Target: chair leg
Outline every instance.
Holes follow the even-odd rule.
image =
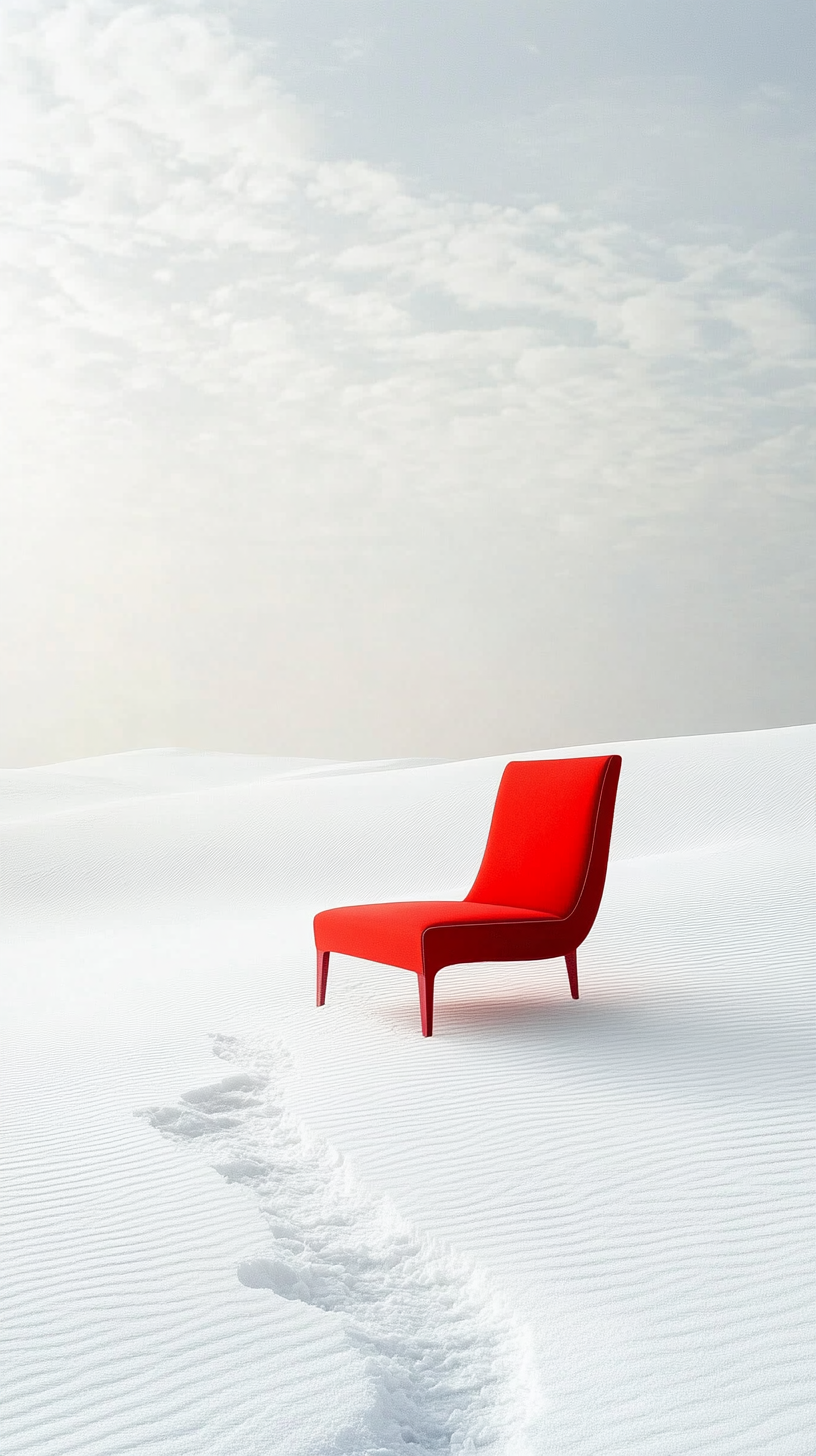
[[[433,1029],[433,1002],[435,977],[433,973],[427,974],[423,973],[418,975],[422,1033],[426,1037],[431,1037]]]
[[[568,974],[571,995],[573,999],[579,999],[577,964],[577,954],[574,949],[573,951],[567,952],[565,956]]]
[[[327,981],[329,965],[330,952],[326,951],[317,951],[317,960],[316,999],[317,1006],[320,1007],[325,1004]]]

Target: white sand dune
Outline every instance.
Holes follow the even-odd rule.
[[[453,968],[439,976],[434,1039],[421,1038],[415,977],[405,972],[333,956],[327,1007],[314,1009],[311,917],[316,909],[358,900],[462,895],[476,871],[504,758],[461,763],[345,763],[173,752],[133,754],[0,774],[0,890],[3,900],[0,1449],[3,1455],[386,1456],[435,1452],[589,1456],[812,1456],[816,1448],[814,1325],[813,989],[816,966],[816,727],[626,745],[607,892],[596,927],[579,954],[581,1002],[570,1001],[563,963]]]

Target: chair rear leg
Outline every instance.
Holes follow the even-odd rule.
[[[433,1020],[434,974],[423,973],[418,975],[421,1018],[423,1036],[428,1037],[432,1036],[433,1026]]]
[[[326,951],[317,951],[316,1003],[319,1008],[325,1004],[327,981],[329,965],[330,952]]]
[[[571,995],[573,999],[579,999],[577,964],[577,953],[574,949],[573,951],[567,952],[565,956],[568,974]]]

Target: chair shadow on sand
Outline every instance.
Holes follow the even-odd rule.
[[[437,1022],[440,1041],[473,1042],[482,1054],[487,1043],[494,1055],[506,1050],[508,1063],[514,1063],[521,1052],[569,1049],[576,1076],[605,1074],[616,1068],[626,1081],[654,1083],[664,1090],[705,1089],[710,1093],[785,1100],[786,1093],[801,1099],[802,1086],[813,1081],[814,1049],[810,1027],[795,1018],[781,1020],[776,1009],[753,1002],[745,1007],[725,1000],[712,1006],[683,995],[644,1001],[642,993],[592,994],[591,972],[587,974],[582,999],[577,1003],[566,997],[558,982],[503,987],[501,966],[480,966],[478,986],[474,966],[466,969],[471,985],[465,990],[459,977],[446,995],[443,976],[438,983]],[[368,1000],[368,1015],[402,1035],[415,1031],[414,999],[407,995],[380,1007]],[[549,967],[530,964],[530,974],[552,974]],[[659,984],[659,966],[654,966],[653,983]]]

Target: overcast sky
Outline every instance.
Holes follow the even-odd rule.
[[[0,366],[0,764],[13,766],[156,745],[333,757],[460,756],[611,739],[769,726],[816,720],[816,458],[814,336],[816,245],[816,7],[811,0],[180,0],[4,0],[0,22]]]

